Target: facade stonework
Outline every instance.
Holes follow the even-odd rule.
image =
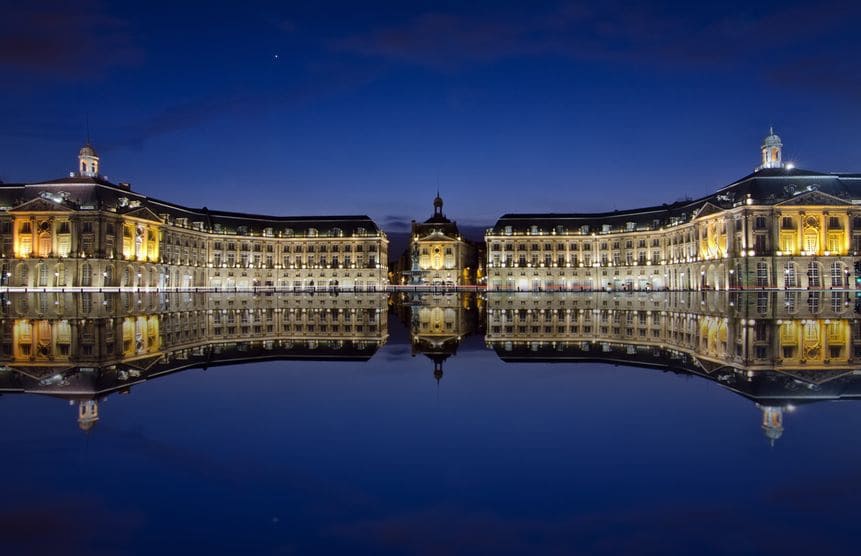
[[[763,164],[754,173],[704,198],[635,210],[596,214],[506,214],[487,233],[487,285],[490,290],[684,290],[774,288],[781,289],[856,288],[856,263],[861,252],[861,174],[823,174],[782,165],[780,138],[772,133],[763,144]]]
[[[443,201],[438,193],[434,201],[434,215],[422,223],[412,221],[411,234],[406,261],[407,268],[402,271],[401,283],[413,285],[461,286],[474,284],[475,278],[474,247],[461,236],[456,223],[447,218],[442,211]]]
[[[80,152],[81,171],[66,178],[33,184],[0,184],[0,286],[38,288],[138,288],[183,289],[194,288],[235,289],[254,288],[368,290],[387,286],[388,238],[368,216],[271,217],[184,207],[137,194],[126,184],[114,184],[99,176],[96,153],[89,144]]]

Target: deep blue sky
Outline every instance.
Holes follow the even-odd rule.
[[[368,213],[391,231],[399,231],[410,218],[426,219],[439,181],[448,215],[465,224],[489,224],[506,211],[578,211],[622,209],[704,194],[750,172],[758,162],[760,141],[772,123],[785,142],[785,156],[802,167],[828,171],[861,171],[861,57],[858,4],[844,1],[694,3],[567,2],[507,4],[500,2],[184,2],[41,2],[4,4],[0,31],[0,180],[35,181],[60,176],[73,169],[89,116],[92,138],[110,180],[131,182],[138,192],[194,206],[280,214]]]

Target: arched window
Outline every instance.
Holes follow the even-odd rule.
[[[51,256],[52,252],[52,238],[50,233],[46,232],[42,232],[39,236],[39,240],[38,247],[39,253],[37,254],[41,257],[47,257]]]
[[[48,267],[46,263],[40,263],[37,268],[37,273],[38,281],[37,285],[40,287],[46,287],[48,284]]]
[[[17,272],[17,281],[19,286],[25,286],[25,287],[29,285],[29,270],[26,264],[22,263],[18,265]]]

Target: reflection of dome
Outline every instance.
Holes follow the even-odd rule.
[[[78,424],[80,429],[85,432],[89,432],[95,425],[99,419],[98,404],[97,400],[83,400],[79,402],[78,409]]]
[[[94,427],[98,420],[98,418],[88,418],[84,419],[78,419],[79,428],[84,432],[88,432]]]
[[[91,144],[87,143],[81,148],[79,152],[79,156],[92,156],[94,157],[98,155],[95,150]]]
[[[762,428],[765,435],[769,440],[772,446],[782,435],[784,430],[783,423],[783,411],[781,407],[773,406],[760,406],[762,413]]]
[[[773,442],[777,440],[782,436],[783,432],[783,428],[767,427],[765,426],[763,427],[765,436]]]

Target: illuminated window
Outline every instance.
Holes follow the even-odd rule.
[[[92,269],[90,263],[84,263],[81,268],[81,286],[88,287],[92,285]]]
[[[787,262],[784,272],[784,280],[786,288],[793,288],[798,287],[798,282],[797,271],[796,266],[794,262]]]
[[[830,271],[831,277],[831,283],[832,287],[844,287],[844,277],[843,264],[839,262],[832,262]]]
[[[756,272],[756,287],[768,287],[768,270],[767,263],[763,262],[758,262]]]
[[[820,267],[819,263],[812,262],[808,264],[807,274],[808,276],[808,287],[821,287],[821,276]]]

